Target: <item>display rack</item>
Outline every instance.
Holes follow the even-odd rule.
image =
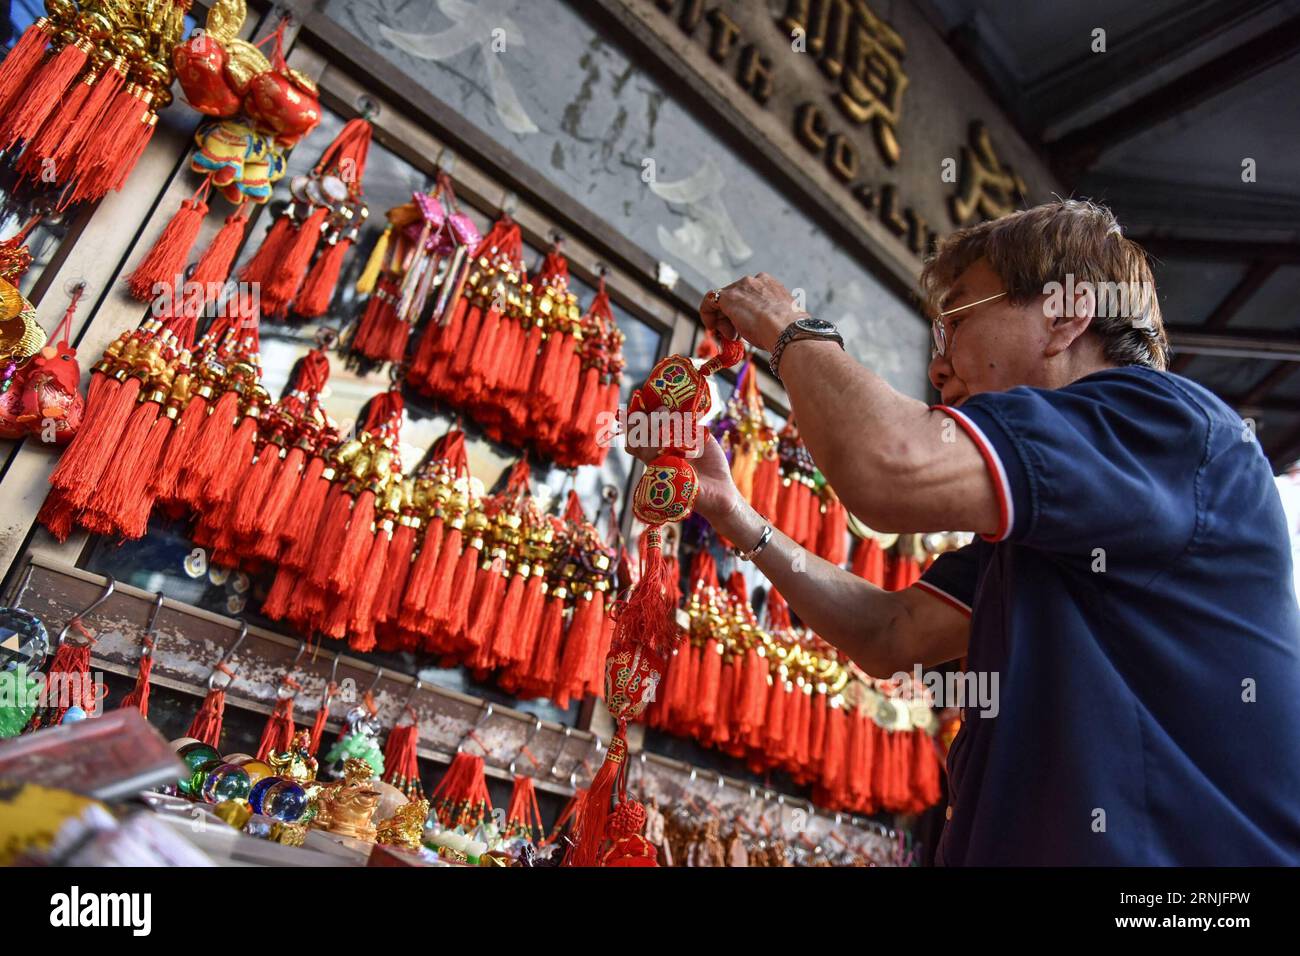
[[[284,675],[291,672],[299,686],[295,717],[300,724],[312,721],[329,682],[352,689],[358,701],[369,691],[386,732],[409,705],[417,717],[420,731],[419,757],[447,765],[459,749],[483,755],[487,777],[509,782],[516,773],[532,776],[538,789],[565,797],[588,784],[604,753],[605,742],[599,736],[428,682],[325,647],[302,651],[302,641],[253,625],[235,646],[244,622],[164,597],[156,620],[151,683],[201,700],[216,665],[224,657],[236,676],[226,690],[226,706],[264,715],[270,714]],[[630,785],[663,800],[701,802],[724,813],[769,822],[808,845],[832,845],[889,835],[889,828],[872,820],[818,810],[809,801],[642,750],[630,765]],[[159,595],[119,582],[85,622],[95,637],[90,667],[133,679],[137,672],[146,629]],[[47,622],[53,638],[60,627],[104,594],[108,578],[35,554],[21,575],[7,604],[24,608]],[[337,733],[349,704],[335,696],[326,728]]]

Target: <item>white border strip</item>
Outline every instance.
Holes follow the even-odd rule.
[[[972,608],[951,594],[943,590],[932,583],[920,578],[913,586],[920,588],[948,604],[953,606],[965,613],[968,617],[972,615]]]
[[[1005,526],[993,535],[981,535],[987,540],[995,542],[1005,540],[1010,534],[1015,525],[1014,502],[1011,495],[1009,483],[1006,471],[995,448],[975,422],[955,408],[938,404],[935,408],[951,415],[960,422],[979,448],[987,464],[992,464],[991,468],[1003,506]]]

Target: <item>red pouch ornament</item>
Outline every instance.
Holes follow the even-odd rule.
[[[79,390],[80,372],[75,350],[70,343],[71,322],[78,302],[84,290],[79,285],[62,319],[47,343],[29,362],[23,371],[18,420],[28,434],[48,443],[65,445],[75,436],[84,412],[84,399]]]
[[[670,448],[648,465],[633,494],[633,514],[646,525],[641,540],[641,575],[627,602],[616,605],[616,626],[606,659],[605,703],[618,728],[591,786],[577,823],[577,839],[566,864],[591,867],[603,863],[602,846],[610,835],[611,801],[617,795],[618,807],[613,813],[620,842],[632,836],[625,825],[638,816],[626,796],[627,723],[640,717],[653,698],[681,634],[669,596],[677,591],[666,583],[667,564],[662,553],[662,525],[689,517],[699,491],[694,469],[684,456],[685,447]],[[709,410],[712,401],[706,377],[717,370],[735,365],[745,354],[742,340],[725,341],[721,352],[697,369],[689,358],[675,354],[659,361],[629,402],[629,411],[650,414],[663,410],[683,416],[683,443],[694,437],[696,425]]]
[[[36,319],[35,309],[13,283],[0,277],[0,438],[21,439],[27,432],[27,425],[21,420],[24,388],[31,358],[39,352],[45,334]]]

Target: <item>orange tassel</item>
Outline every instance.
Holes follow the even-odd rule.
[[[586,676],[590,668],[590,661],[597,658],[601,636],[602,620],[604,616],[604,596],[602,591],[590,591],[576,599],[573,618],[570,624],[554,687],[549,695],[561,709],[567,709],[571,698],[584,696]]]
[[[428,602],[435,584],[443,542],[444,518],[440,515],[436,515],[425,530],[419,551],[411,567],[400,597],[400,613],[396,612],[390,615],[390,621],[395,619],[407,630],[420,631],[431,617]]]
[[[272,752],[282,752],[288,750],[295,732],[293,717],[294,698],[279,696],[264,727],[257,753],[257,759],[265,761]]]
[[[481,552],[481,541],[473,539],[459,556],[448,584],[450,589],[447,603],[442,605],[431,602],[431,608],[445,606],[447,610],[440,622],[440,628],[446,642],[450,644],[460,641],[465,633],[468,622],[471,599],[475,589],[476,574]],[[459,549],[459,532],[454,528],[444,543],[444,550],[454,556]],[[442,582],[440,578],[437,595],[442,593]]]
[[[375,602],[375,618],[378,623],[394,623],[399,620],[402,600],[413,566],[412,558],[416,541],[416,528],[407,523],[399,523],[393,532],[386,563],[386,572]]]
[[[508,592],[508,579],[502,557],[496,556],[488,563],[478,567],[473,592],[473,613],[465,631],[464,643],[469,647],[482,650],[481,665],[493,666],[494,660],[492,649],[497,633],[494,628],[505,597]]]
[[[150,680],[153,661],[153,653],[146,653],[141,658],[136,680],[131,691],[125,696],[120,704],[118,709],[136,709],[143,717],[147,718],[150,690]]]
[[[283,537],[281,531],[292,508],[301,502],[304,507],[319,507],[328,491],[329,481],[321,477],[326,463],[316,455],[303,467],[306,451],[295,444],[280,462],[273,479],[263,499],[262,506],[252,526],[253,533],[276,543]]]
[[[85,67],[89,54],[93,49],[92,40],[79,38],[65,46],[55,56],[47,60],[16,95],[13,101],[14,107],[0,129],[0,143],[6,152],[21,140],[32,140],[50,115],[67,95],[68,90]]]
[[[203,301],[210,301],[209,293],[214,292],[227,283],[236,256],[243,241],[248,220],[248,204],[240,204],[235,212],[226,218],[222,227],[216,234],[200,257],[187,283],[198,289]]]
[[[564,625],[565,605],[564,598],[552,591],[545,602],[538,630],[538,635],[527,671],[521,682],[521,696],[530,697],[547,696],[558,675],[561,648],[564,637]]]
[[[375,628],[374,611],[387,571],[388,555],[393,533],[390,528],[382,526],[372,535],[367,554],[357,577],[350,582],[352,605],[349,622],[349,628],[355,639],[350,641],[350,646],[359,651],[367,651],[373,649],[375,642]]]
[[[0,64],[0,115],[7,114],[14,99],[28,89],[43,61],[51,38],[58,28],[48,17],[40,17],[25,31]]]
[[[374,504],[375,496],[373,491],[366,487],[358,494],[350,513],[346,532],[336,550],[324,552],[333,556],[335,563],[329,577],[329,584],[334,591],[341,591],[351,586],[356,579],[361,567],[369,552],[374,535],[373,526],[375,515]]]
[[[304,222],[286,238],[282,246],[278,248],[279,255],[268,281],[263,282],[261,289],[261,301],[263,314],[273,318],[283,318],[287,315],[290,304],[294,301],[302,284],[329,212],[324,206],[313,210]]]
[[[189,453],[182,467],[177,498],[196,509],[207,499],[209,485],[226,462],[225,453],[236,428],[235,417],[238,411],[239,395],[232,390],[224,392],[213,406],[211,412],[196,429],[189,444]]]
[[[294,301],[293,314],[304,318],[323,316],[329,309],[341,270],[343,260],[352,244],[350,239],[341,239],[328,245],[312,267]]]
[[[218,750],[223,723],[225,698],[225,689],[214,688],[209,690],[199,710],[185,735],[206,744]]]
[[[170,302],[183,293],[181,288],[190,250],[196,240],[208,207],[201,195],[196,196],[182,201],[180,210],[174,215],[150,251],[127,279],[131,295],[139,301],[148,302],[156,300],[165,295]]]

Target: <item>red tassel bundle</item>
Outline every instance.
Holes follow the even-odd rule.
[[[535,786],[532,778],[524,775],[515,775],[511,795],[507,809],[505,827],[502,834],[505,839],[522,838],[534,844],[543,837],[545,831],[536,794]]]
[[[11,153],[21,142],[24,151],[17,164],[20,175],[31,183],[54,183],[60,188],[59,207],[85,199],[95,200],[126,182],[158,121],[152,102],[170,103],[170,70],[160,70],[158,64],[167,62],[183,28],[183,16],[166,14],[154,17],[146,30],[116,5],[91,1],[79,4],[50,2],[49,13],[30,26],[0,66],[0,148]]]
[[[312,259],[323,237],[328,247],[338,247],[338,251],[321,255],[327,260],[315,274],[300,315],[320,315],[327,309],[338,275],[342,255],[353,243],[364,217],[360,184],[372,135],[371,123],[360,117],[348,121],[305,180],[296,184],[284,215],[277,220],[258,251],[240,272],[240,279],[258,289],[263,315],[283,320],[302,292]]]
[[[430,796],[431,810],[445,828],[463,827],[467,831],[492,818],[492,806],[484,772],[484,759],[480,756],[473,756],[462,751],[455,754],[445,774]]]
[[[225,699],[225,688],[213,688],[208,691],[198,712],[187,730],[185,735],[218,749],[223,723]]]
[[[282,752],[288,749],[295,733],[293,714],[294,697],[292,692],[296,690],[296,685],[291,685],[287,677],[284,683],[289,686],[290,693],[281,692],[277,697],[277,701],[265,724],[256,755],[258,760],[265,760],[272,752]]]
[[[423,787],[420,779],[417,750],[419,737],[418,718],[415,712],[408,708],[406,716],[409,722],[397,725],[391,730],[385,747],[384,760],[385,770],[382,779],[397,788],[411,800],[423,799]]]

